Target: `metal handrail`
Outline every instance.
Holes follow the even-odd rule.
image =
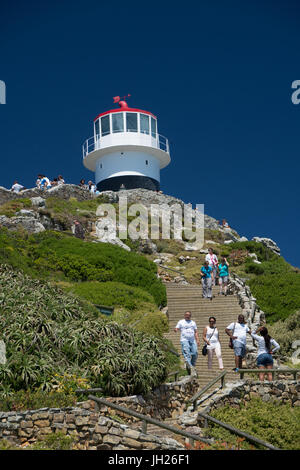
[[[212,444],[212,439],[206,439],[179,429],[150,417],[129,409],[123,407],[114,403],[112,403],[102,398],[98,398],[92,395],[88,395],[88,399],[95,401],[95,402],[117,410],[123,413],[136,418],[142,421],[142,431],[144,434],[147,433],[147,423],[163,428],[175,434],[178,434],[189,439],[192,446],[194,441],[201,441],[208,444]]]
[[[291,374],[294,376],[294,380],[296,380],[296,376],[300,373],[300,369],[241,369],[238,371],[242,380],[244,378],[244,374],[247,373],[261,374],[262,373],[266,374],[267,373],[272,373],[272,377],[276,376],[278,374],[282,373],[287,374]]]
[[[184,275],[179,271],[165,266],[160,264],[158,266],[164,269],[169,270],[176,273],[186,281],[186,279]]]
[[[282,450],[272,445],[259,439],[234,427],[216,419],[204,413],[199,412],[198,415],[202,416],[205,420],[206,423],[207,421],[208,420],[213,422],[213,423],[218,425],[228,430],[233,433],[241,436],[250,441],[263,446],[271,450]]]
[[[102,138],[104,138],[99,135],[95,135],[85,140],[82,146],[83,156],[84,159],[87,155],[95,150],[106,148],[101,146]],[[169,144],[168,139],[164,136],[160,134],[156,133],[155,138],[151,134],[147,134],[140,132],[135,132],[136,134],[149,135],[149,139],[151,136],[152,145],[155,140],[156,146],[150,145],[152,147],[157,148],[169,154]],[[133,132],[127,131],[117,132],[120,133],[124,133],[124,134],[128,133],[133,134]],[[108,135],[112,135],[115,133],[110,133],[104,136],[105,137]]]
[[[294,376],[294,380],[296,380],[296,374],[300,373],[300,369],[239,369],[240,379],[243,379],[245,373],[252,373],[256,374],[265,373],[272,373],[273,376],[280,373],[288,374],[292,374]],[[220,380],[221,380],[221,390],[225,385],[225,376],[229,372],[225,370],[219,375],[211,381],[191,398],[190,402],[193,404],[193,409],[195,410],[197,405],[197,401],[199,397],[203,395],[208,390]]]
[[[216,377],[211,381],[204,387],[191,398],[190,402],[192,403],[194,412],[196,409],[198,397],[199,398],[205,393],[214,385],[220,380],[221,380],[221,388],[224,388],[225,384],[225,377],[227,373],[227,371],[226,370]]]

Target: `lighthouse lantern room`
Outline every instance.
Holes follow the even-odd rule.
[[[95,181],[99,191],[111,190],[117,191],[121,188],[130,189],[141,188],[160,190],[160,170],[168,165],[170,161],[169,145],[168,140],[157,132],[157,118],[151,112],[127,107],[127,102],[115,96],[114,102],[119,104],[119,108],[110,110],[100,114],[94,119],[94,136],[86,140],[83,146],[83,163],[85,167],[95,173]]]

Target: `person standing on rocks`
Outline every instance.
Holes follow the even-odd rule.
[[[251,334],[252,338],[256,341],[258,346],[257,357],[257,365],[259,369],[273,369],[273,358],[272,356],[274,352],[280,349],[279,344],[272,338],[270,336],[266,327],[262,326],[255,331]],[[265,372],[261,372],[259,376],[260,381],[264,381]],[[268,380],[272,382],[272,373],[268,373]],[[260,335],[256,334],[260,332]]]
[[[209,371],[212,367],[213,353],[215,352],[219,365],[219,369],[222,370],[224,369],[222,357],[221,352],[221,346],[219,340],[219,333],[216,327],[216,318],[212,316],[209,319],[209,325],[204,328],[203,333],[203,340],[207,345],[208,367]]]
[[[203,291],[202,297],[204,298],[208,298],[212,301],[212,287],[214,280],[212,269],[209,265],[208,261],[207,262],[206,260],[201,268],[201,273],[200,271]]]
[[[234,351],[235,359],[235,366],[234,371],[237,372],[242,368],[242,361],[246,354],[246,337],[247,333],[251,335],[251,331],[247,324],[246,324],[244,315],[240,314],[236,323],[230,323],[225,330],[226,334],[230,337],[230,342]]]
[[[13,186],[12,184],[11,190],[12,192],[16,192],[17,193],[26,188],[23,185],[19,184],[17,180],[15,180]]]
[[[74,223],[75,225],[74,230],[74,234],[76,238],[84,239],[85,237],[84,229],[80,222],[77,220],[75,220]]]
[[[205,261],[207,261],[209,265],[212,269],[213,277],[216,283],[217,281],[217,275],[218,263],[218,259],[216,255],[213,251],[212,248],[208,248],[208,253],[205,258]]]
[[[180,320],[177,324],[174,330],[176,332],[180,331],[181,335],[180,340],[182,351],[183,356],[185,360],[186,369],[190,375],[196,375],[195,367],[198,354],[198,346],[200,345],[197,327],[195,322],[191,318],[192,315],[190,311],[186,311],[184,315],[184,319]]]

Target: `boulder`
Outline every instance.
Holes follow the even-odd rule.
[[[106,217],[105,219],[98,219],[95,224],[96,237],[98,242],[108,243],[119,246],[127,251],[131,251],[130,247],[121,241],[116,235],[116,225],[113,220]]]
[[[34,217],[30,216],[18,216],[9,218],[5,216],[0,216],[0,226],[8,228],[10,230],[17,230],[22,228],[31,234],[40,232],[45,231],[45,227]]]
[[[157,252],[157,248],[156,244],[151,241],[150,239],[145,239],[147,240],[140,240],[138,250],[142,253],[149,254],[153,254]]]

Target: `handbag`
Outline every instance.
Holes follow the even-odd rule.
[[[202,349],[202,354],[203,356],[207,355],[207,343],[205,343]],[[214,327],[213,333],[212,333],[209,338],[210,340],[213,335],[215,330],[215,329]]]
[[[229,342],[229,348],[233,349],[233,341],[232,337],[230,337]],[[234,332],[236,323],[235,325],[234,323],[234,327],[232,335]]]

